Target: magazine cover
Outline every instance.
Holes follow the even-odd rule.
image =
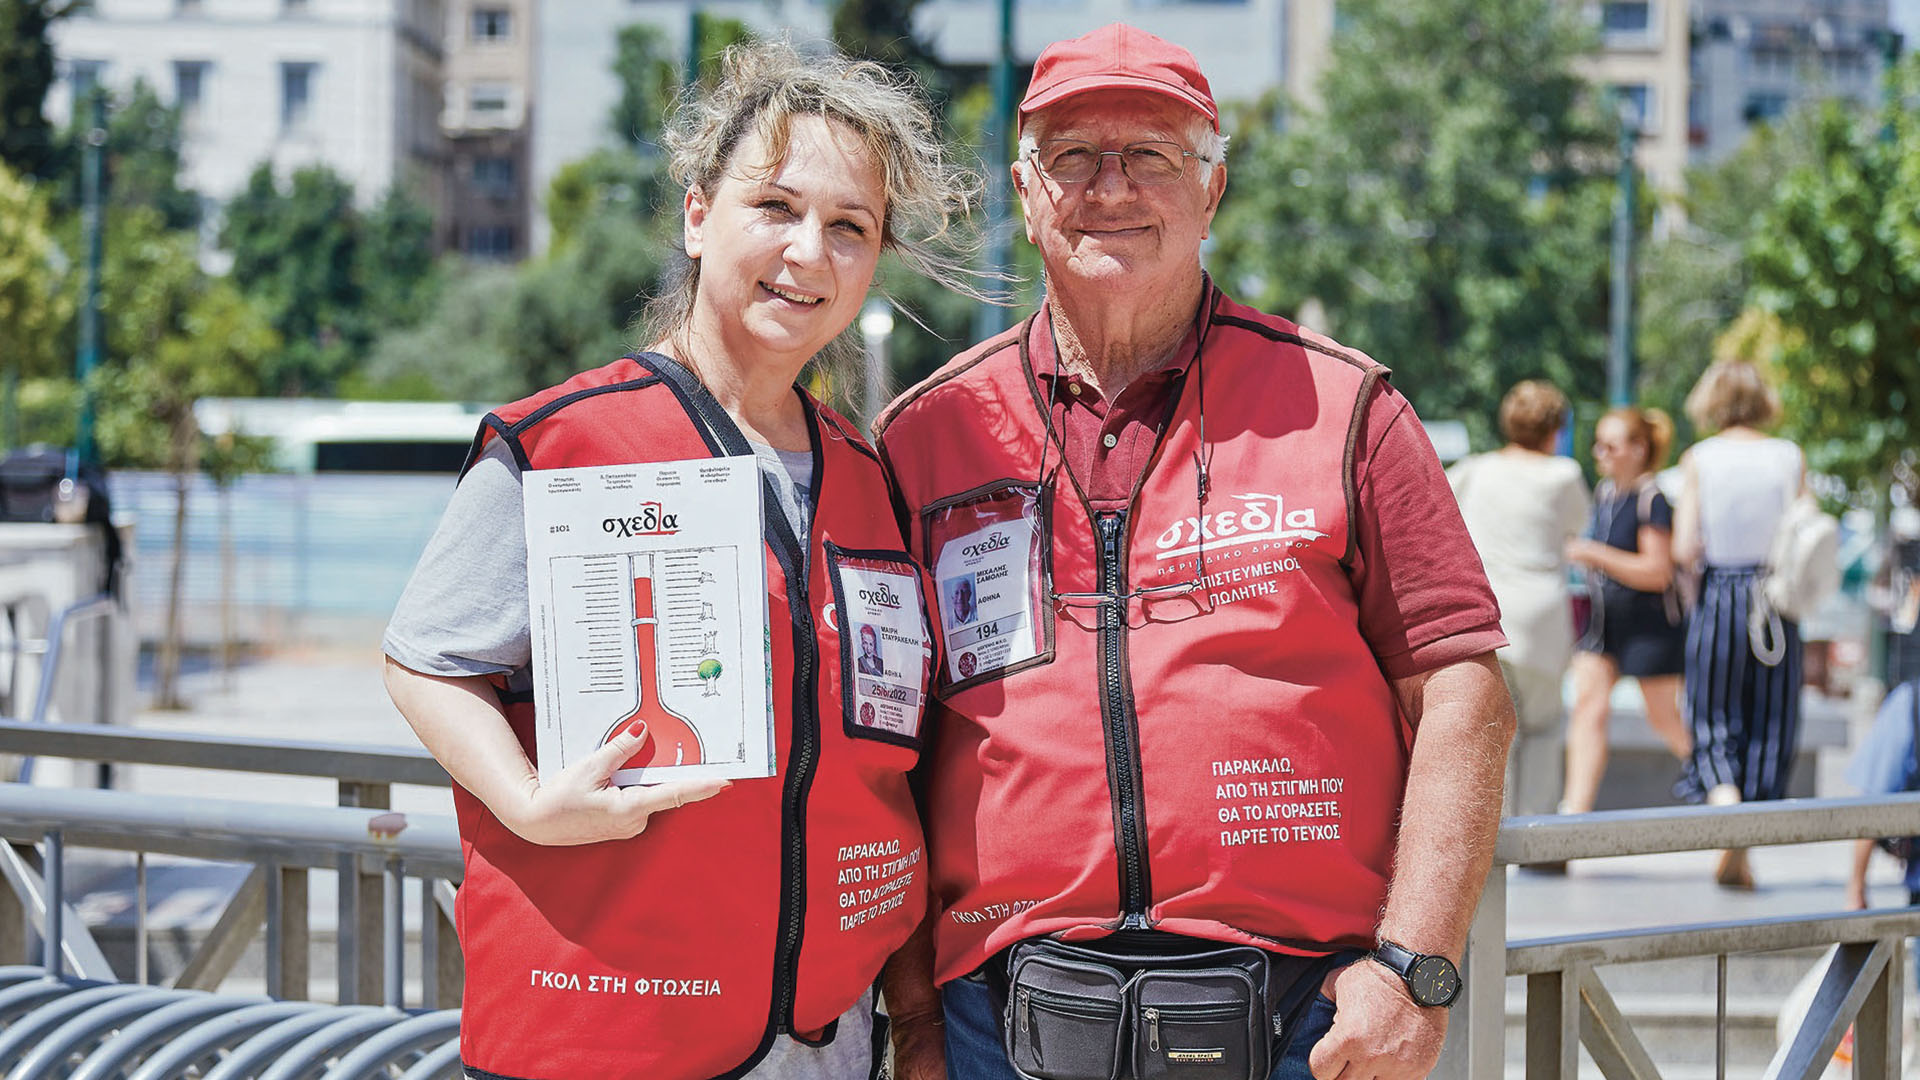
[[[544,781],[640,720],[645,722],[650,739],[613,779],[619,784],[713,777],[733,779],[772,776],[774,764],[760,481],[754,458],[738,457],[630,465],[529,471],[524,477],[539,769]]]

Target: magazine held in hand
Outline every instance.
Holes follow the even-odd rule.
[[[638,721],[645,721],[650,737],[613,779],[620,785],[677,779],[766,777],[775,774],[760,479],[753,457],[527,471],[524,485],[539,771],[544,783]]]

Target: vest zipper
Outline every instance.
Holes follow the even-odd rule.
[[[793,824],[787,833],[783,878],[786,890],[782,936],[776,963],[778,1033],[791,1034],[798,959],[805,917],[805,805],[818,751],[817,683],[815,629],[803,590],[801,601],[793,606],[796,647],[796,679],[802,686],[804,713],[796,713],[789,761],[788,782],[784,797],[783,819]]]
[[[1127,604],[1121,545],[1125,513],[1104,511],[1095,517],[1100,541],[1100,586],[1108,599],[1101,605],[1099,634],[1102,676],[1102,708],[1107,744],[1110,781],[1116,821],[1116,843],[1120,864],[1120,890],[1124,928],[1148,928],[1145,831],[1137,784],[1140,768],[1128,675],[1124,654]]]

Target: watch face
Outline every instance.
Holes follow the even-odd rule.
[[[1460,980],[1457,970],[1450,960],[1442,956],[1426,956],[1417,961],[1407,973],[1407,980],[1415,1001],[1424,1006],[1443,1006],[1451,1003],[1460,990]]]

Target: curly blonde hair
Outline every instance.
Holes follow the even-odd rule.
[[[787,41],[758,41],[729,47],[720,60],[720,77],[710,86],[691,89],[679,102],[662,137],[671,178],[684,189],[712,193],[726,175],[743,140],[756,133],[768,150],[770,173],[787,154],[791,120],[808,114],[839,122],[854,134],[881,169],[886,200],[880,243],[914,271],[972,299],[999,302],[980,287],[971,263],[980,242],[968,224],[983,187],[980,173],[951,157],[923,92],[911,76],[871,61],[851,59],[833,51],[804,56]],[[647,308],[643,323],[651,341],[677,339],[689,320],[700,281],[698,260],[682,259]],[[821,357],[832,366],[858,350],[844,333]]]

